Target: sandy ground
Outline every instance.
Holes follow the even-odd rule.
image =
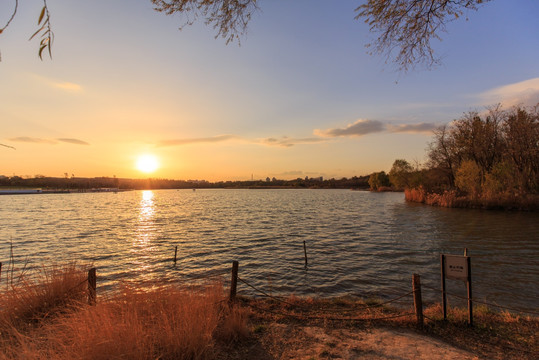
[[[394,360],[415,359],[427,359],[431,360],[446,359],[470,360],[479,358],[470,353],[452,346],[442,341],[416,333],[411,330],[387,328],[349,329],[329,329],[313,326],[301,327],[283,324],[273,324],[268,328],[264,330],[265,334],[259,337],[259,341],[247,351],[246,358],[251,358],[259,360],[282,359],[361,359],[369,360],[388,359]]]

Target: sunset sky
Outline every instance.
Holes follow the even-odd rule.
[[[48,0],[55,40],[52,60],[45,56],[42,62],[38,57],[39,40],[27,41],[36,29],[42,1],[20,1],[16,17],[0,37],[0,143],[11,147],[0,146],[0,175],[84,176],[151,177],[180,179],[241,180],[274,177],[285,179],[319,176],[341,178],[389,169],[396,158],[423,162],[432,129],[473,110],[483,111],[486,106],[502,102],[506,107],[516,104],[533,105],[539,101],[539,0],[494,0],[464,18],[450,23],[440,42],[433,43],[444,64],[433,69],[401,73],[384,58],[367,54],[366,44],[374,38],[366,24],[353,19],[359,0],[268,0],[259,2],[260,11],[255,15],[240,46],[214,38],[215,31],[201,23],[179,30],[183,18],[153,12],[151,1],[105,0],[82,1]],[[143,154],[155,156],[160,167],[150,175],[137,169],[137,160]],[[15,1],[0,2],[0,28],[9,20]]]

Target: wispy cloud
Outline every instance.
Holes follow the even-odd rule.
[[[539,101],[539,77],[495,88],[478,95],[482,105],[490,105],[500,103],[505,107],[508,107],[516,105],[531,106],[535,106]]]
[[[20,137],[11,138],[8,140],[15,142],[29,143],[48,144],[54,144],[57,142],[56,141],[48,139],[37,138],[31,137],[22,136]]]
[[[371,133],[375,133],[384,131],[386,127],[382,122],[375,120],[370,120],[360,119],[349,125],[343,128],[335,128],[323,130],[319,129],[314,129],[314,134],[323,137],[356,137],[366,135]]]
[[[91,145],[87,142],[82,140],[71,138],[46,139],[42,138],[29,137],[25,136],[11,138],[8,140],[15,142],[29,143],[40,144],[48,144],[52,145],[56,144],[60,142],[68,143],[78,145]]]
[[[83,87],[79,84],[73,82],[65,81],[60,80],[43,76],[39,74],[29,74],[40,83],[53,88],[72,93],[78,93],[83,91]]]
[[[70,92],[78,92],[82,91],[82,89],[81,85],[75,83],[67,82],[53,82],[51,83],[54,87]]]
[[[287,171],[279,173],[274,175],[285,176],[303,176],[304,174],[304,172],[300,170],[290,170],[292,171]]]
[[[289,147],[300,144],[309,144],[325,142],[325,139],[317,138],[292,138],[285,136],[281,138],[271,138],[273,137],[261,139],[259,143],[270,146]]]
[[[188,145],[192,144],[207,143],[216,143],[231,140],[237,139],[241,139],[241,137],[234,135],[228,134],[226,135],[219,135],[211,137],[197,138],[189,138],[179,139],[163,140],[157,144],[158,147],[175,146]]]
[[[59,138],[55,140],[57,140],[60,142],[62,142],[79,145],[90,145],[89,143],[82,140],[71,138]]]
[[[357,137],[367,135],[373,133],[387,132],[404,133],[429,133],[438,126],[433,123],[401,124],[402,125],[389,125],[377,120],[370,120],[360,119],[342,128],[332,128],[324,130],[316,129],[313,132],[315,136],[311,137],[296,138],[287,136],[277,137],[270,137],[254,139],[245,138],[237,135],[229,134],[209,137],[193,138],[187,138],[163,140],[155,144],[158,147],[181,146],[208,143],[218,143],[232,141],[247,144],[255,144],[267,146],[290,148],[296,145],[311,144],[317,144],[327,142],[332,138],[343,137]]]
[[[425,133],[430,134],[435,129],[439,126],[433,123],[418,123],[416,124],[410,124],[392,125],[388,125],[388,131],[396,133]]]
[[[13,149],[16,150],[16,148],[15,147],[3,144],[0,143],[0,146]]]

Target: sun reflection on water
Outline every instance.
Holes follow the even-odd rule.
[[[153,252],[157,250],[154,241],[156,237],[157,230],[155,224],[155,210],[154,193],[150,190],[142,191],[142,196],[138,208],[139,212],[135,230],[135,235],[132,244],[133,263],[136,270],[142,278],[144,280],[151,280],[150,278],[152,262]]]

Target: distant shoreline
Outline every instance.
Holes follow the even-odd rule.
[[[0,195],[29,195],[33,194],[37,195],[44,194],[55,194],[78,193],[92,193],[111,192],[115,193],[117,192],[132,191],[129,189],[107,188],[99,189],[43,189],[24,189],[0,189]]]

